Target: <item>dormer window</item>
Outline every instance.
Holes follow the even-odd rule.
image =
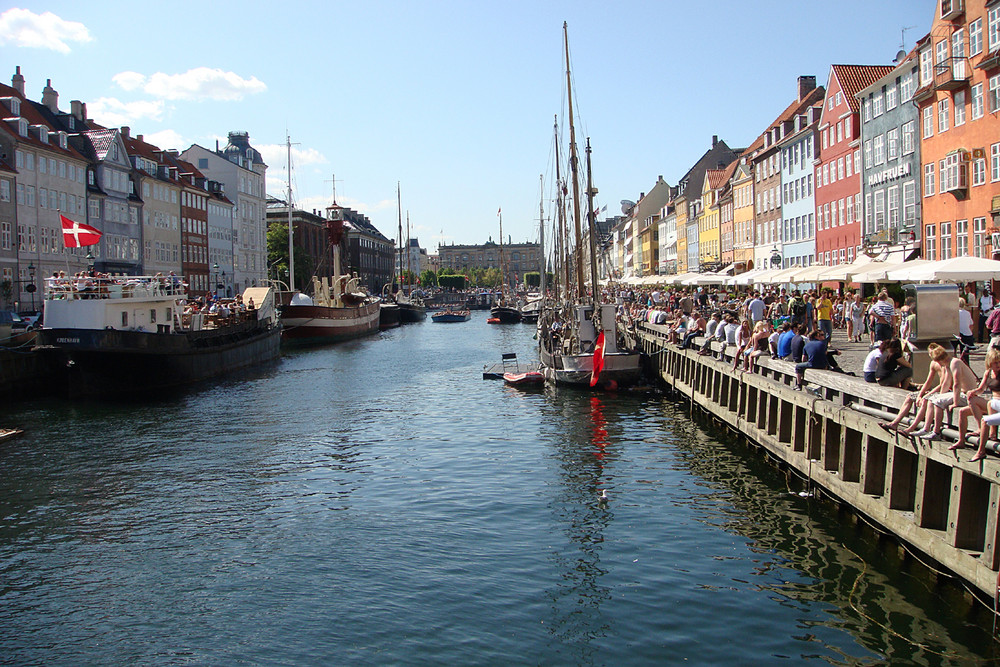
[[[67,148],[67,133],[64,131],[59,131],[59,144],[60,148],[65,149]]]
[[[16,116],[20,116],[20,99],[16,97],[7,98],[9,107],[12,114]]]
[[[48,130],[45,126],[37,126],[39,139],[42,143],[49,144]]]
[[[20,136],[24,137],[28,137],[28,123],[26,119],[20,118],[18,121],[18,132]]]

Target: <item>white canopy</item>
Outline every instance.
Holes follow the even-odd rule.
[[[1000,279],[1000,261],[976,257],[962,256],[949,259],[931,262],[917,266],[902,266],[895,270],[888,271],[887,280],[894,281],[982,281]]]
[[[795,271],[790,282],[799,283],[806,283],[821,282],[821,276],[832,269],[830,266],[823,264],[813,264],[813,265],[802,267],[798,267]]]
[[[882,263],[882,266],[856,274],[852,278],[853,282],[864,283],[895,282],[888,279],[888,273],[892,271],[912,269],[929,263],[929,260],[916,259],[905,262],[888,262]]]
[[[757,280],[757,282],[772,284],[780,284],[790,282],[793,274],[800,269],[797,267],[790,267],[785,269],[773,271],[764,279],[762,278]]]
[[[763,269],[755,269],[750,271],[742,273],[727,279],[726,283],[730,285],[748,285],[754,283],[757,278],[758,277],[767,272]]]

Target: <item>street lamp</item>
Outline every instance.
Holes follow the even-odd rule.
[[[29,284],[25,290],[31,294],[31,300],[32,304],[31,308],[33,312],[35,308],[35,303],[34,294],[36,290],[35,279],[35,275],[36,267],[30,262],[27,268],[29,273]]]
[[[94,269],[94,262],[95,258],[89,249],[85,258],[88,264],[87,269],[88,267],[88,273],[92,274]]]
[[[219,266],[217,262],[213,264],[212,269],[213,273],[212,278],[214,287],[213,291],[216,297],[218,297],[218,276]]]

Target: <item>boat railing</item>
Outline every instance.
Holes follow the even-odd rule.
[[[167,296],[182,296],[186,294],[186,286],[178,276],[93,276],[70,278],[46,278],[44,295],[46,300],[105,299],[140,298],[149,298]]]

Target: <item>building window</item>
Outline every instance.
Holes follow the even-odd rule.
[[[895,160],[899,155],[899,128],[894,128],[887,133],[887,160]]]
[[[895,83],[886,89],[885,100],[886,112],[897,107],[897,89]]]
[[[941,259],[944,260],[952,258],[951,233],[951,222],[942,222],[940,225],[941,234],[940,245]]]
[[[885,222],[886,218],[885,214],[886,194],[886,190],[879,190],[874,193],[874,231],[880,231],[885,229]]]
[[[900,208],[899,191],[899,186],[894,186],[887,189],[887,221],[889,229],[897,229],[899,225]]]
[[[968,219],[964,220],[957,220],[955,224],[956,228],[956,256],[960,257],[969,255],[968,232]]]
[[[873,157],[875,166],[885,163],[885,135],[879,135],[874,138],[872,143],[873,147]]]
[[[990,112],[993,113],[1000,111],[1000,73],[989,78],[988,107]]]
[[[985,257],[985,241],[986,219],[984,216],[973,220],[973,252],[976,257]]]
[[[927,106],[922,109],[923,133],[923,138],[927,139],[933,136],[933,111],[932,106]],[[866,159],[866,169],[869,165]]]
[[[924,165],[924,197],[928,197],[935,194],[935,164],[932,162]]]
[[[943,133],[949,129],[950,119],[950,101],[946,98],[938,101],[938,129],[939,133]]]
[[[962,126],[965,122],[966,113],[965,104],[965,91],[956,91],[953,98],[954,104],[954,123],[955,127]]]
[[[873,141],[869,140],[864,142],[864,167],[869,170],[872,166],[872,142]]]
[[[906,102],[912,98],[914,87],[914,80],[913,73],[911,72],[903,76],[900,88],[900,102]]]
[[[903,197],[903,224],[907,226],[912,226],[916,221],[915,210],[916,212],[916,184],[913,180],[903,183],[902,187]]]
[[[980,118],[984,115],[983,96],[983,83],[975,84],[971,89],[971,119],[976,120]]]
[[[986,181],[986,162],[985,158],[975,158],[972,163],[972,185],[977,186],[984,185]]]
[[[989,10],[987,15],[988,25],[988,49],[991,51],[1000,47],[1000,6],[995,6]]]
[[[936,261],[936,230],[934,224],[929,224],[925,225],[924,244],[924,258],[930,261]]]
[[[973,56],[978,55],[982,50],[982,17],[973,21],[968,24],[970,55]]]
[[[991,144],[991,181],[994,182],[1000,181],[1000,143]]]
[[[873,117],[878,117],[882,115],[884,111],[884,101],[882,93],[879,92],[873,95],[872,102],[872,111]]]

